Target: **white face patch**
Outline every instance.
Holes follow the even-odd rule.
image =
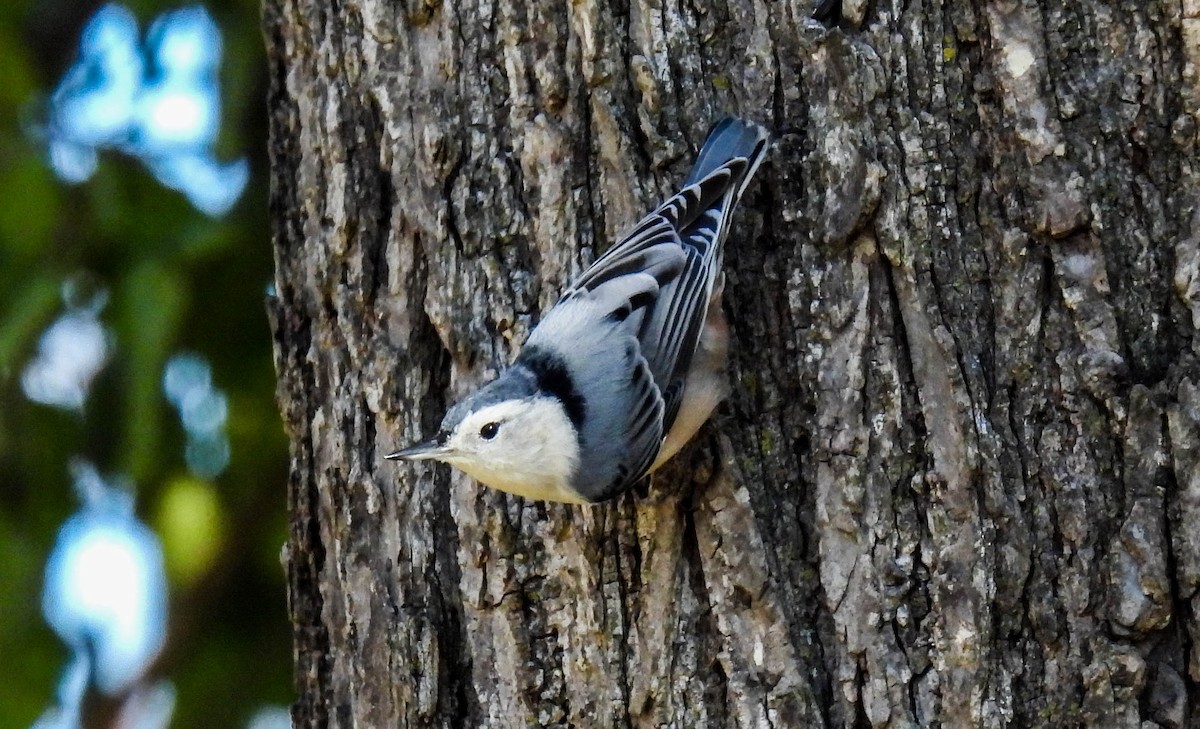
[[[494,422],[501,428],[517,420],[532,407],[532,399],[506,401],[488,406],[478,411],[468,414],[461,422],[452,435],[452,443],[457,443],[461,439],[468,442],[474,439],[480,439],[480,432],[484,426]]]
[[[578,437],[560,402],[551,397],[536,397],[493,404],[467,415],[450,436],[446,461],[486,485],[530,498],[579,503],[588,503],[572,487],[579,460]]]

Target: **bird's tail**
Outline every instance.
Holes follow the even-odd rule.
[[[716,124],[710,131],[684,186],[696,183],[734,159],[745,158],[748,162],[736,184],[733,201],[739,198],[765,156],[770,136],[768,131],[756,123],[733,117],[728,117]]]

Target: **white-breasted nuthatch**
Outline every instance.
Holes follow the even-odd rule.
[[[751,122],[729,117],[713,127],[682,190],[644,218],[634,230],[580,275],[536,326],[513,365],[497,378],[448,410],[435,438],[385,456],[389,459],[434,459],[453,465],[486,485],[529,498],[591,504],[619,495],[671,457],[696,433],[726,393],[725,364],[728,334],[721,309],[723,243],[734,207],[767,151],[768,131]]]

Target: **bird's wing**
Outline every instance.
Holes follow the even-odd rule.
[[[594,457],[592,465],[605,475],[589,476],[589,497],[599,500],[620,492],[642,477],[654,461],[678,413],[684,394],[684,384],[699,340],[710,299],[720,272],[723,239],[735,204],[765,154],[768,135],[760,126],[730,118],[713,128],[684,187],[646,217],[623,239],[580,275],[555,307],[564,322],[573,310],[592,310],[625,334],[624,343],[608,339],[609,346],[623,346],[625,357],[593,356],[590,334],[579,330],[573,352],[568,353],[588,383],[614,383],[625,397],[613,398],[611,389],[590,401],[596,407],[619,401],[621,409],[588,420],[588,427],[597,429],[583,434]],[[622,369],[606,372],[615,364]]]
[[[663,424],[665,404],[659,387],[655,381],[646,360],[635,348],[631,348],[626,352],[633,364],[631,380],[631,407],[628,412],[626,448],[620,459],[610,485],[610,494],[621,493],[643,476],[654,463],[666,432]]]
[[[727,162],[702,179],[684,188],[640,222],[633,232],[588,268],[564,295],[564,300],[585,292],[603,303],[623,318],[630,315],[630,323],[654,381],[665,401],[664,430],[669,429],[677,411],[684,379],[698,340],[721,261],[719,237],[723,234],[733,188],[745,170],[746,159],[738,158]],[[657,286],[652,296],[646,288],[635,289],[641,296],[629,296],[628,276],[644,273],[653,277]]]
[[[678,252],[669,250],[678,247],[693,248],[707,260],[719,256],[719,245],[713,245],[723,231],[722,223],[730,206],[725,200],[735,191],[735,181],[740,181],[748,163],[743,157],[728,161],[700,180],[688,185],[640,221],[633,231],[599,258],[575,280],[561,298],[565,300],[581,290],[592,291],[615,278],[634,271],[655,272],[665,253],[667,258],[675,258]]]
[[[597,313],[615,322],[627,334],[625,356],[619,360],[628,383],[624,411],[610,413],[605,422],[617,421],[621,428],[612,434],[584,433],[595,442],[619,435],[623,448],[605,455],[616,459],[616,469],[596,485],[605,496],[620,492],[642,477],[656,459],[664,436],[675,420],[684,396],[684,383],[699,337],[720,265],[720,244],[735,182],[745,170],[746,159],[732,160],[678,193],[641,221],[634,231],[587,269],[564,295],[558,307],[560,317],[579,305],[599,308]],[[575,353],[580,371],[595,372],[580,351]],[[602,360],[616,361],[609,355]]]

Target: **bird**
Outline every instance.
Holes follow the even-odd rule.
[[[712,127],[682,188],[656,208],[574,280],[534,328],[512,365],[496,378],[448,409],[434,437],[385,456],[388,460],[435,460],[450,464],[485,485],[534,500],[590,505],[617,497],[666,462],[696,434],[728,391],[725,367],[729,336],[721,305],[723,245],[735,207],[769,149],[770,133],[757,123],[729,116]]]

